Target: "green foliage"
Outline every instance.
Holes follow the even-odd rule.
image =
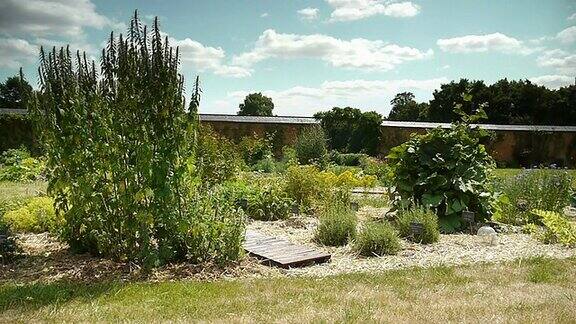
[[[0,216],[0,264],[6,264],[14,260],[19,254],[20,250],[16,242],[16,241],[11,232],[8,224]]]
[[[497,201],[497,208],[493,218],[500,222],[511,224],[520,225],[532,223],[538,220],[531,211],[535,209],[562,212],[563,209],[570,204],[571,194],[571,184],[574,179],[564,170],[541,169],[525,170],[515,176],[503,178],[496,182],[496,187],[502,193]]]
[[[7,78],[5,82],[0,83],[0,108],[21,109],[26,109],[26,100],[25,100],[32,91],[31,85],[25,80],[22,75],[11,76]]]
[[[265,138],[256,136],[256,133],[252,136],[247,136],[242,138],[238,145],[238,149],[239,149],[245,164],[250,167],[265,159],[273,157],[271,138],[267,137]]]
[[[29,158],[31,157],[30,153],[26,148],[26,147],[21,146],[20,148],[16,149],[9,149],[3,152],[0,156],[0,165],[3,166],[12,166],[21,163],[23,159]]]
[[[355,249],[360,255],[367,256],[379,256],[396,254],[401,248],[400,242],[397,231],[387,222],[367,222],[359,232],[355,241]]]
[[[33,112],[41,131],[41,139],[47,152],[50,175],[48,191],[56,200],[56,211],[65,217],[63,237],[73,249],[139,263],[148,267],[179,260],[227,260],[239,254],[228,249],[229,245],[241,240],[242,226],[237,226],[235,210],[222,208],[210,198],[194,196],[197,180],[195,154],[199,88],[197,79],[189,110],[183,97],[184,78],[179,73],[179,50],[168,45],[168,37],[163,37],[156,18],[150,34],[135,15],[130,24],[127,38],[112,36],[102,54],[100,74],[96,73],[95,62],[89,63],[84,55],[77,54],[75,62],[67,48],[46,54],[42,49],[40,60],[40,91],[33,101]]]
[[[347,166],[360,166],[363,159],[367,158],[367,154],[353,153],[341,153],[337,151],[331,151],[330,154],[330,161],[336,164],[336,165]]]
[[[364,173],[364,174],[376,176],[380,184],[381,184],[387,187],[391,186],[392,181],[391,176],[391,171],[387,163],[371,157],[362,157],[360,160],[360,165]]]
[[[342,189],[349,190],[355,187],[373,187],[377,179],[373,176],[365,176],[361,174],[354,174],[349,171],[338,174],[328,171],[321,171],[315,166],[290,166],[287,171],[285,176],[286,182],[286,190],[289,195],[298,205],[303,212],[310,212],[322,202],[330,193],[333,189]]]
[[[320,126],[311,126],[302,130],[298,136],[295,146],[296,155],[300,164],[311,164],[324,165],[326,161],[327,156],[326,141],[326,137],[323,130]]]
[[[428,117],[429,104],[425,103],[419,103],[415,101],[415,97],[413,93],[409,92],[404,92],[398,94],[392,99],[390,103],[392,107],[387,120],[402,121],[426,121]]]
[[[576,246],[576,226],[566,219],[566,217],[556,211],[532,210],[544,227],[543,232],[537,232],[537,237],[546,243],[559,243],[568,246]]]
[[[245,228],[245,218],[242,210],[233,205],[224,193],[221,187],[216,189],[195,197],[186,217],[184,220],[187,222],[186,226],[182,226],[185,230],[172,235],[178,236],[183,235],[183,241],[186,247],[186,258],[191,261],[197,263],[209,261],[219,264],[223,264],[237,260],[243,255],[243,244]],[[173,252],[160,249],[159,253],[163,252],[169,255]]]
[[[288,218],[291,212],[292,207],[294,203],[285,190],[285,185],[280,181],[271,181],[264,185],[256,185],[250,186],[244,199],[246,199],[246,207],[245,211],[248,216],[254,219],[268,221],[270,221]]]
[[[54,200],[48,197],[34,197],[29,200],[20,208],[9,210],[4,213],[3,218],[13,231],[18,232],[40,233],[45,232],[58,233],[63,224],[63,220],[57,215],[54,209]]]
[[[330,111],[315,113],[316,118],[321,120],[321,124],[328,138],[330,148],[341,152],[350,153],[365,153],[371,155],[376,155],[378,151],[378,145],[380,138],[380,129],[383,119],[381,115],[375,112],[362,112],[358,109],[348,107],[344,108],[339,108],[335,107]]]
[[[239,110],[237,114],[243,116],[272,116],[273,114],[274,105],[271,98],[264,96],[260,93],[253,93],[246,96],[243,103],[239,105]]]
[[[45,163],[44,161],[29,157],[24,159],[17,163],[13,165],[0,166],[0,181],[16,181],[25,182],[37,180],[42,179],[45,171]]]
[[[395,224],[399,232],[400,236],[407,238],[414,242],[426,244],[437,242],[440,236],[438,225],[438,218],[431,210],[421,207],[416,206],[409,209],[403,210],[399,210],[397,216]],[[413,237],[411,230],[411,223],[414,222],[419,223],[423,225],[423,230],[421,234]]]
[[[475,211],[477,222],[491,217],[493,196],[489,183],[489,175],[494,163],[479,140],[485,135],[479,130],[471,128],[467,123],[456,123],[449,129],[436,128],[422,135],[413,135],[409,141],[392,149],[388,157],[388,162],[390,166],[393,189],[394,204],[396,208],[403,208],[414,204],[433,209],[439,217],[440,228],[445,232],[452,232],[461,227],[461,211],[466,210]]]
[[[356,232],[357,218],[349,203],[336,198],[327,199],[319,215],[319,224],[316,230],[315,239],[318,243],[329,246],[341,246],[346,245],[349,241],[355,237]]]
[[[197,174],[203,187],[210,187],[222,183],[235,177],[241,169],[242,161],[236,149],[236,147],[231,141],[215,132],[208,126],[203,126],[199,128],[199,133],[196,152]]]
[[[23,146],[30,150],[36,149],[33,133],[32,124],[29,115],[17,114],[0,114],[0,140],[0,152],[3,152],[9,149],[14,149]]]

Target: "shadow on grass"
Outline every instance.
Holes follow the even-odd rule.
[[[0,312],[11,310],[35,310],[48,305],[55,306],[76,300],[81,301],[88,301],[105,294],[113,294],[119,291],[125,285],[119,282],[79,283],[64,281],[57,281],[52,283],[13,284],[11,283],[0,284]]]

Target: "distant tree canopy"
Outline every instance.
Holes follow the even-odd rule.
[[[384,117],[373,111],[367,112],[363,112],[358,109],[348,107],[344,108],[336,107],[329,111],[317,113],[313,116],[320,120],[322,127],[327,135],[330,148],[346,153],[364,153],[372,155],[377,154],[378,143],[380,139],[380,127]]]
[[[488,117],[483,123],[499,124],[576,125],[576,85],[572,85],[555,90],[534,84],[527,80],[511,81],[503,79],[489,86],[482,81],[470,81],[465,78],[457,82],[453,81],[447,84],[443,84],[439,90],[434,91],[432,100],[428,103],[417,103],[412,93],[406,92],[398,94],[391,102],[392,109],[387,119],[393,120],[416,121],[449,122],[459,120],[459,115],[453,110],[457,104],[461,104],[464,111],[469,114],[480,107],[480,105],[486,104],[484,109]],[[470,101],[464,100],[462,93],[468,93],[474,98]]]
[[[426,120],[427,114],[428,114],[429,106],[427,103],[419,103],[415,101],[415,97],[413,93],[409,92],[404,92],[396,95],[394,99],[391,100],[392,109],[388,117],[389,120],[402,121],[421,121]]]
[[[0,108],[22,109],[26,109],[23,99],[25,93],[30,93],[32,90],[32,88],[28,82],[20,77],[18,75],[7,78],[4,83],[0,83]]]
[[[265,96],[260,93],[253,93],[246,96],[243,103],[239,104],[239,110],[237,114],[243,116],[273,116],[274,105],[271,98]]]

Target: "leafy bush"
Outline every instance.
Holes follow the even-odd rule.
[[[400,236],[407,238],[415,242],[426,244],[437,242],[440,235],[438,227],[438,217],[431,211],[422,207],[413,207],[406,210],[401,210],[398,212],[395,225],[399,232]],[[416,236],[412,236],[411,225],[414,221],[423,225],[423,230],[421,234]]]
[[[6,264],[10,262],[15,259],[18,255],[20,251],[12,234],[7,223],[4,222],[0,216],[0,264]]]
[[[332,110],[315,114],[315,117],[321,120],[321,125],[329,139],[329,143],[330,149],[348,153],[364,153],[372,155],[376,155],[378,151],[378,144],[380,140],[380,129],[383,118],[381,115],[373,111],[369,112],[363,112],[358,109],[348,107],[344,108],[335,107]]]
[[[355,213],[350,207],[350,205],[337,199],[329,199],[324,207],[321,211],[319,217],[319,224],[316,230],[315,236],[315,240],[321,244],[329,246],[340,246],[345,245],[355,236],[356,232],[357,219]]]
[[[360,160],[360,166],[364,174],[374,176],[378,179],[379,183],[387,187],[391,186],[392,181],[390,169],[387,163],[371,157],[362,157]]]
[[[500,179],[497,183],[497,189],[503,193],[497,200],[497,208],[494,215],[494,219],[501,222],[511,224],[520,225],[532,223],[538,220],[532,210],[536,209],[557,212],[562,212],[563,209],[570,204],[571,196],[571,184],[573,180],[567,172],[563,170],[540,169],[538,170],[524,170],[516,176]]]
[[[272,143],[271,138],[267,138],[259,137],[254,134],[253,136],[249,136],[243,137],[239,143],[238,147],[241,153],[242,157],[244,161],[247,166],[251,167],[260,161],[267,158],[271,158],[273,156],[272,149]]]
[[[367,157],[367,155],[365,154],[353,153],[341,153],[337,151],[334,150],[330,152],[330,161],[338,165],[347,166],[360,166],[361,164],[361,160]]]
[[[0,165],[5,166],[12,166],[18,164],[23,160],[31,157],[30,153],[25,147],[21,147],[17,149],[9,149],[3,152],[0,156]]]
[[[387,222],[368,222],[359,232],[355,241],[355,248],[361,256],[380,256],[384,255],[395,254],[399,251],[401,247],[397,231]]]
[[[552,211],[534,210],[533,212],[538,218],[544,226],[543,232],[537,233],[537,237],[546,243],[560,243],[569,246],[576,246],[576,227],[565,218],[560,213]]]
[[[278,167],[277,168],[277,163],[273,157],[269,156],[257,162],[252,166],[252,170],[254,171],[266,173],[272,173],[276,171]]]
[[[236,209],[221,206],[210,198],[194,195],[198,177],[196,170],[196,137],[199,96],[198,79],[189,106],[183,98],[184,77],[179,73],[179,53],[160,32],[156,18],[152,29],[145,29],[136,14],[129,27],[129,37],[111,37],[102,54],[99,72],[79,52],[75,61],[68,49],[54,50],[47,54],[41,49],[40,64],[40,88],[32,101],[32,109],[48,158],[50,173],[48,191],[55,198],[57,213],[64,215],[65,223],[62,235],[72,249],[152,266],[179,260],[230,260],[238,256],[237,248],[242,238],[243,227]]]
[[[46,167],[44,161],[30,157],[26,157],[27,153],[20,151],[16,152],[9,150],[4,153],[10,152],[10,155],[3,156],[5,162],[3,167],[0,164],[0,181],[33,181],[42,178],[42,176]]]
[[[326,137],[322,128],[316,125],[317,126],[312,126],[302,129],[297,138],[295,146],[296,155],[300,164],[310,164],[325,165],[327,157]]]
[[[392,149],[387,159],[391,169],[393,189],[393,202],[396,208],[406,207],[413,204],[420,205],[433,209],[439,217],[440,228],[445,232],[453,232],[461,227],[461,214],[463,210],[470,210],[476,212],[476,221],[481,221],[490,217],[492,213],[493,194],[489,184],[489,175],[494,162],[480,142],[484,135],[482,131],[476,128],[473,129],[466,122],[454,124],[450,129],[435,128],[422,135],[413,135],[409,141]]]
[[[231,141],[215,132],[208,126],[203,126],[199,128],[199,133],[197,147],[197,174],[203,186],[210,187],[222,183],[235,177],[240,170],[242,162],[237,153],[236,147]]]
[[[245,228],[245,218],[242,210],[234,206],[222,192],[220,188],[202,195],[197,196],[188,212],[189,216],[185,219],[189,222],[185,228],[183,241],[186,246],[186,258],[196,263],[209,261],[221,264],[237,260],[243,255],[243,244]]]
[[[338,189],[350,189],[356,187],[373,187],[376,183],[376,177],[370,176],[356,175],[349,171],[345,171],[338,175],[332,172],[326,171],[321,171],[315,166],[292,166],[288,168],[285,176],[286,182],[286,190],[291,198],[299,205],[302,211],[307,212],[311,211],[313,207],[327,197],[331,190]]]
[[[266,185],[260,186],[261,185],[251,187],[245,196],[246,202],[246,207],[245,211],[248,216],[254,219],[269,221],[281,219],[285,219],[289,216],[294,203],[285,190],[284,184],[278,181],[272,181]]]
[[[36,197],[31,199],[23,206],[17,209],[11,210],[6,212],[3,217],[13,231],[20,232],[25,232],[38,233],[45,232],[58,233],[58,232],[63,224],[62,220],[58,217],[54,209],[54,200],[48,197]]]

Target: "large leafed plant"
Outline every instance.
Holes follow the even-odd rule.
[[[463,211],[467,210],[475,212],[477,221],[490,217],[492,210],[493,195],[489,185],[489,177],[490,171],[494,164],[481,142],[482,137],[486,135],[481,129],[470,127],[470,122],[474,122],[483,117],[483,110],[472,116],[468,116],[456,107],[463,117],[463,121],[452,125],[450,129],[444,129],[440,127],[433,129],[422,135],[413,135],[410,140],[399,146],[393,148],[388,156],[388,160],[391,170],[393,188],[392,193],[395,206],[403,208],[413,204],[425,206],[434,209],[439,217],[440,228],[445,232],[453,232],[463,225],[461,217]]]

